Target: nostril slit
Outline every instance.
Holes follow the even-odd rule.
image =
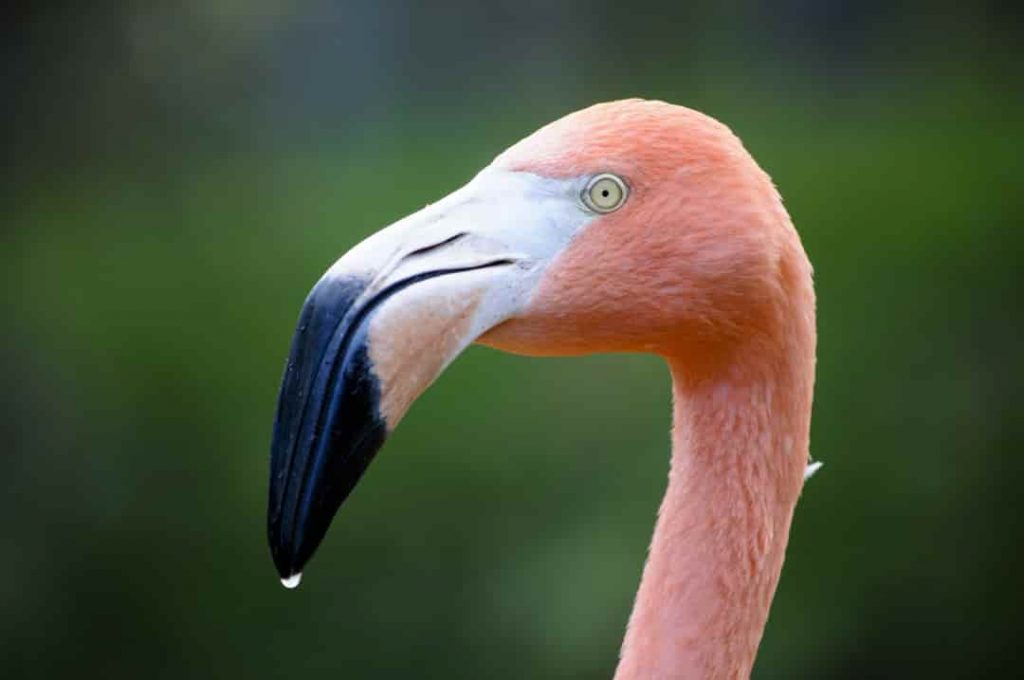
[[[406,254],[403,258],[403,260],[413,257],[423,255],[451,244],[465,237],[468,234],[465,232],[460,232],[448,238],[436,243],[416,249]]]

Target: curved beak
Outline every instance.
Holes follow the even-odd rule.
[[[368,238],[335,263],[309,293],[299,318],[281,386],[273,435],[267,532],[274,561],[283,582],[292,587],[322,540],[333,517],[410,405],[461,351],[487,330],[519,313],[545,267],[589,218],[564,198],[576,191],[571,182],[545,179],[530,174],[485,170],[463,189]]]

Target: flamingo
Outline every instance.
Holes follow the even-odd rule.
[[[816,335],[811,265],[774,184],[725,125],[694,110],[662,102],[633,99],[594,105],[550,123],[508,149],[459,190],[371,236],[340,258],[312,288],[302,310],[285,369],[273,435],[268,520],[271,554],[284,585],[294,588],[339,507],[411,404],[461,351],[473,342],[524,355],[579,355],[598,352],[647,352],[663,357],[671,374],[673,406],[672,446],[667,486],[616,668],[615,679],[749,678],[781,571],[795,506],[804,483],[817,464],[808,465]]]

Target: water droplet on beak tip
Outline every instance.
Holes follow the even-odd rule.
[[[302,573],[300,572],[290,576],[286,578],[282,578],[281,582],[284,587],[289,590],[294,589],[299,586],[302,577]]]

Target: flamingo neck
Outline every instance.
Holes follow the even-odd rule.
[[[801,488],[807,458],[813,366],[813,343],[808,351],[783,352],[780,365],[757,364],[750,370],[733,370],[725,378],[689,380],[679,362],[671,361],[674,403],[673,447],[669,480],[623,647],[615,680],[717,678],[749,678],[782,567],[794,507]]]

